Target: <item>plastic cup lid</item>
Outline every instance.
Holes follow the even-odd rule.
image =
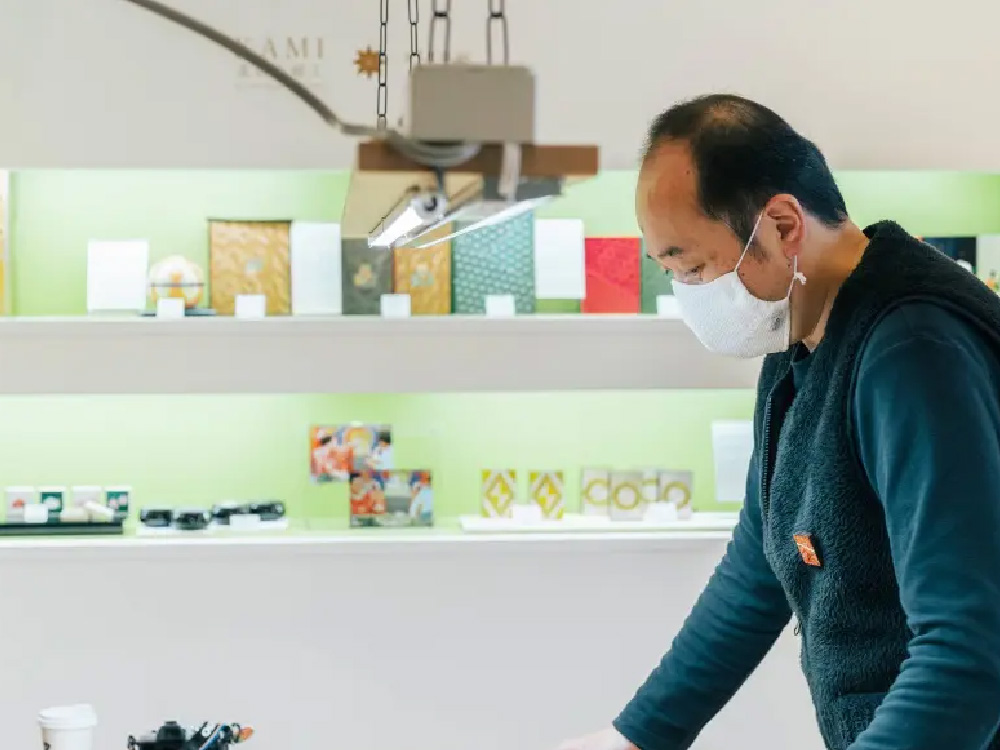
[[[83,729],[95,727],[97,723],[96,713],[90,704],[78,704],[69,706],[48,708],[40,711],[38,719],[41,726],[48,729]]]

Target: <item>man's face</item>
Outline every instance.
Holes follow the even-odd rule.
[[[698,204],[697,175],[686,145],[669,143],[660,146],[648,160],[640,173],[636,195],[636,213],[648,254],[666,271],[672,272],[678,281],[691,284],[706,283],[734,270],[744,249],[743,243],[728,226],[705,216]],[[762,218],[752,246],[739,269],[740,278],[751,293],[760,299],[775,300],[784,298],[788,291],[791,276],[778,223],[767,210]]]

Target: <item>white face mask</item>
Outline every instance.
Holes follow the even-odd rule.
[[[793,276],[784,299],[773,301],[761,300],[750,293],[740,279],[738,271],[755,236],[761,220],[762,214],[757,220],[752,233],[733,271],[705,284],[686,284],[673,279],[672,286],[679,305],[682,319],[707,349],[716,353],[745,358],[753,358],[786,350],[790,345],[790,294],[796,280],[805,285],[806,277],[797,270],[797,257],[793,258]]]

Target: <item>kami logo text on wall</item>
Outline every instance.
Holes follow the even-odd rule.
[[[326,40],[323,36],[303,35],[271,35],[252,37],[243,37],[239,40],[249,48],[282,69],[301,83],[313,87],[321,86],[324,82],[324,67],[326,51]],[[251,65],[240,61],[238,72],[238,84],[250,86],[261,86],[278,85],[269,77]]]

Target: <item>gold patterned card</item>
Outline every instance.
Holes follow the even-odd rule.
[[[513,507],[517,498],[517,472],[513,470],[493,470],[483,469],[482,473],[481,486],[481,512],[483,517],[492,518],[511,518],[513,514]]]
[[[581,513],[586,516],[602,516],[607,517],[609,513],[610,481],[610,471],[605,468],[584,468],[581,472]]]
[[[679,518],[689,517],[693,511],[692,505],[693,487],[693,472],[686,471],[660,470],[658,480],[658,501],[672,504],[677,509]]]
[[[554,520],[562,519],[564,514],[564,476],[562,471],[533,471],[529,472],[530,499],[531,503],[538,505],[545,519]]]
[[[612,520],[623,521],[640,521],[644,518],[647,505],[643,492],[644,473],[640,471],[612,471],[610,477],[610,515]]]
[[[291,309],[290,258],[290,221],[265,221],[209,220],[209,247],[211,304],[219,315],[233,315],[235,311],[235,298],[240,295],[263,295],[266,299],[266,315],[288,315]]]
[[[660,470],[656,469],[645,469],[643,473],[642,490],[643,500],[647,505],[654,503],[658,500],[659,492],[659,480]]]
[[[452,310],[452,249],[450,240],[444,240],[438,244],[423,248],[409,247],[398,248],[394,253],[394,288],[396,293],[409,295],[411,299],[411,315],[449,315]],[[423,244],[452,233],[452,224],[447,224],[420,238],[419,243]]]

